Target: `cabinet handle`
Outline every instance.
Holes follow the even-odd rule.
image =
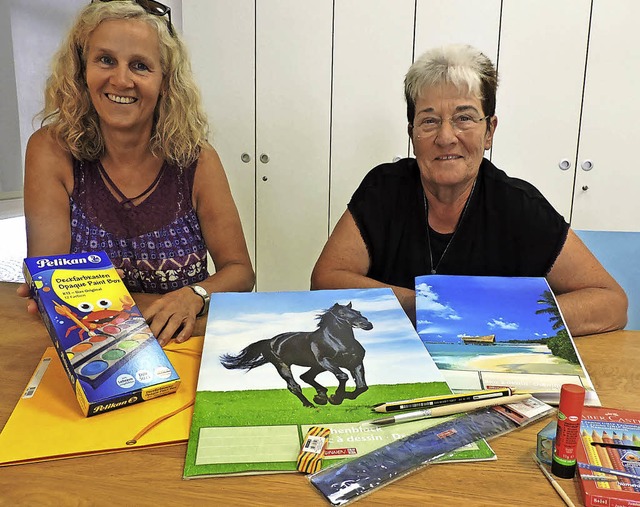
[[[583,185],[582,188],[583,191],[587,191],[589,187],[587,185]]]
[[[260,155],[260,161],[265,164],[269,162],[269,156],[266,154],[264,153]]]
[[[243,153],[242,152],[241,157],[242,162],[247,163],[249,163],[251,160],[251,156],[247,153]]]
[[[266,182],[268,179],[268,177],[266,176],[262,176],[262,180]]]
[[[584,171],[588,171],[592,170],[594,165],[592,161],[593,160],[587,159],[582,162],[581,167]]]
[[[565,158],[560,161],[558,165],[561,170],[565,171],[571,168],[571,162],[570,160]]]

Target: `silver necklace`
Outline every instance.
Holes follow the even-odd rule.
[[[427,238],[431,271],[431,274],[436,274],[438,268],[446,254],[454,238],[465,215],[475,188],[477,179],[475,179],[471,191],[466,201],[455,228],[444,249],[436,265],[434,267],[430,236],[430,228],[428,220],[428,204],[426,196],[423,188],[423,198],[427,231]]]

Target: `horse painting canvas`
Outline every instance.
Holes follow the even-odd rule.
[[[287,332],[251,344],[236,355],[224,353],[219,360],[226,369],[244,369],[248,371],[270,362],[286,382],[288,389],[307,407],[314,406],[304,395],[291,370],[292,364],[309,368],[299,378],[316,389],[316,393],[312,401],[319,405],[331,404],[338,405],[345,399],[354,399],[367,390],[363,360],[365,355],[365,349],[355,337],[354,328],[368,331],[373,328],[373,324],[349,303],[345,305],[336,303],[317,317],[319,322],[316,330],[308,332]],[[339,382],[337,389],[333,395],[327,396],[328,388],[316,381],[316,377],[324,371],[331,372]],[[350,391],[346,390],[348,375],[342,369],[348,370],[355,382],[355,388]]]

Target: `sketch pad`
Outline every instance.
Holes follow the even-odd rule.
[[[185,461],[184,478],[290,472],[298,471],[298,457],[306,434],[313,425],[331,429],[321,466],[363,455],[405,435],[435,425],[435,421],[413,421],[398,427],[377,427],[365,422],[371,418],[371,406],[381,402],[452,393],[390,288],[306,291],[234,293],[212,293],[197,388],[194,412]],[[350,357],[353,361],[340,370],[345,376],[343,396],[336,396],[341,387],[335,371],[312,369],[316,351],[328,346],[324,339],[332,335],[331,344],[343,340],[345,353],[325,355],[340,358]],[[455,454],[456,460],[493,459],[496,454],[482,441]],[[358,389],[358,379],[366,384],[367,389]],[[276,349],[281,360],[274,360]],[[289,369],[281,367],[288,361]],[[316,379],[316,385],[306,381]]]

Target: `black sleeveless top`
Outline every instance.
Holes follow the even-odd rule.
[[[438,264],[441,251],[432,255],[439,274],[494,276],[544,276],[548,274],[563,246],[570,226],[534,186],[522,180],[509,177],[487,159],[483,159],[468,207],[446,252]],[[369,172],[353,195],[348,207],[359,229],[370,255],[370,268],[368,276],[384,283],[414,289],[414,277],[431,273],[431,268],[423,194],[417,162],[412,157],[393,163],[380,165]],[[431,246],[442,250],[449,237],[439,237],[431,231]]]

